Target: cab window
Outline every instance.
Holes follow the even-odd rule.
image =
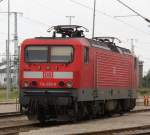
[[[25,61],[28,62],[48,62],[48,47],[46,46],[28,46],[25,50]]]
[[[137,66],[138,60],[135,56],[134,61],[134,69],[137,69]]]
[[[71,62],[72,61],[73,53],[73,48],[70,46],[52,46],[50,49],[50,62],[65,62],[63,63]]]
[[[25,48],[25,60],[26,62],[30,62],[34,63],[39,62],[37,63],[43,62],[48,63],[46,62],[55,63],[65,63],[72,62],[73,60],[73,47],[69,46],[54,46],[52,45],[48,46],[44,45],[42,46],[29,46]]]
[[[84,49],[84,63],[87,64],[89,63],[89,49],[90,48],[86,47]]]

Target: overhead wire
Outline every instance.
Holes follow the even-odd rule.
[[[45,26],[49,28],[50,26],[50,24],[47,24],[41,21],[28,17],[23,15],[22,18],[29,21],[40,25],[45,27]],[[40,8],[42,6],[45,10],[45,8],[49,10],[47,11],[52,11],[48,13],[55,14],[56,14],[56,12],[50,9],[50,7],[43,5],[44,4],[37,0],[33,3],[39,6]],[[47,12],[46,11],[46,13],[47,13]]]
[[[49,25],[45,23],[38,20],[36,20],[32,18],[26,16],[22,16],[22,18],[27,19],[25,20],[31,21],[37,24],[45,26],[49,26]]]
[[[120,0],[115,0],[117,1],[124,6],[133,12],[137,15],[142,18],[146,21],[150,23],[150,20],[139,13],[130,7],[126,4]]]
[[[108,14],[102,11],[96,9],[96,13],[97,12],[112,19],[117,21],[135,30],[139,32],[143,33],[147,35],[150,35],[150,33],[148,32],[146,32],[128,23],[127,23],[124,21],[120,19],[116,18],[115,17]],[[86,5],[82,3],[78,2],[74,0],[70,0],[70,2],[72,2],[83,7],[93,11],[93,8]]]
[[[8,35],[8,33],[2,32],[0,32],[0,35]],[[15,35],[12,33],[10,33],[10,35]]]
[[[147,42],[139,41],[140,44],[145,44],[150,45],[150,42]]]
[[[146,57],[143,57],[145,61],[146,60],[150,60],[150,58]]]
[[[50,14],[54,15],[55,13],[56,15],[60,15],[60,13],[59,14],[57,14],[57,12],[53,10],[51,8],[47,6],[48,4],[44,4],[40,0],[35,0],[36,2],[34,3],[40,7],[43,7],[44,9],[47,9]],[[61,14],[62,15],[62,14]]]
[[[7,35],[7,33],[1,32],[0,33],[2,35]]]
[[[4,0],[0,0],[0,4],[2,1]]]

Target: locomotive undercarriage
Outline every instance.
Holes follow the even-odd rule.
[[[26,91],[23,99],[27,99],[25,103],[26,104],[22,104],[22,111],[27,115],[29,119],[33,119],[37,120],[37,119],[41,122],[49,121],[53,120],[60,121],[75,121],[84,119],[88,119],[100,117],[104,115],[106,115],[110,116],[115,113],[117,113],[121,114],[129,111],[134,108],[135,104],[135,98],[123,99],[100,100],[86,101],[78,101],[77,96],[76,94],[72,92],[60,94],[56,93],[55,94],[51,92],[51,93],[46,92],[42,93],[39,92],[38,94],[33,93],[33,91]]]
[[[68,118],[66,117],[68,113],[68,111],[72,109],[71,103],[72,104],[70,99],[66,98],[69,100],[67,104],[66,102],[65,104],[60,102],[56,103],[55,101],[55,103],[53,102],[54,100],[45,99],[44,96],[42,99],[41,97],[39,98],[35,97],[37,98],[30,97],[29,99],[29,103],[27,111],[27,115],[29,119],[37,119],[41,122],[43,122],[47,120],[57,120],[61,121],[61,120],[65,121],[63,120],[68,120]],[[57,100],[57,98],[54,99]]]

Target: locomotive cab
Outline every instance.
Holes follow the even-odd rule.
[[[76,89],[80,88],[80,74],[79,72],[81,67],[82,61],[80,60],[83,56],[83,47],[81,47],[82,42],[85,43],[84,38],[83,31],[77,29],[81,26],[72,26],[71,28],[66,26],[58,26],[53,28],[56,30],[53,33],[53,37],[46,38],[44,37],[38,37],[34,39],[28,39],[23,42],[21,48],[20,72],[20,101],[23,112],[28,114],[29,118],[34,118],[33,116],[37,115],[38,119],[41,120],[41,114],[46,113],[44,117],[48,117],[55,118],[57,114],[53,111],[60,107],[59,112],[57,109],[57,113],[61,113],[65,111],[66,107],[70,109],[73,105],[73,103],[77,98],[77,93]],[[56,33],[62,34],[62,37],[56,37]],[[42,117],[42,119],[48,119]]]
[[[25,62],[26,66],[25,70],[23,74],[25,79],[22,85],[22,87],[41,88],[64,88],[66,87],[71,88],[73,84],[73,72],[69,71],[70,66],[74,63],[74,50],[72,46],[68,45],[62,45],[64,46],[58,45],[53,45],[49,44],[51,45],[32,45],[26,46],[24,54],[25,58]]]

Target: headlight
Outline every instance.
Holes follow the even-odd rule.
[[[24,87],[29,87],[29,82],[27,81],[24,82]]]
[[[64,87],[65,83],[62,81],[60,81],[59,84],[60,87]]]
[[[66,83],[66,87],[69,88],[71,88],[73,86],[73,82],[70,81]]]

